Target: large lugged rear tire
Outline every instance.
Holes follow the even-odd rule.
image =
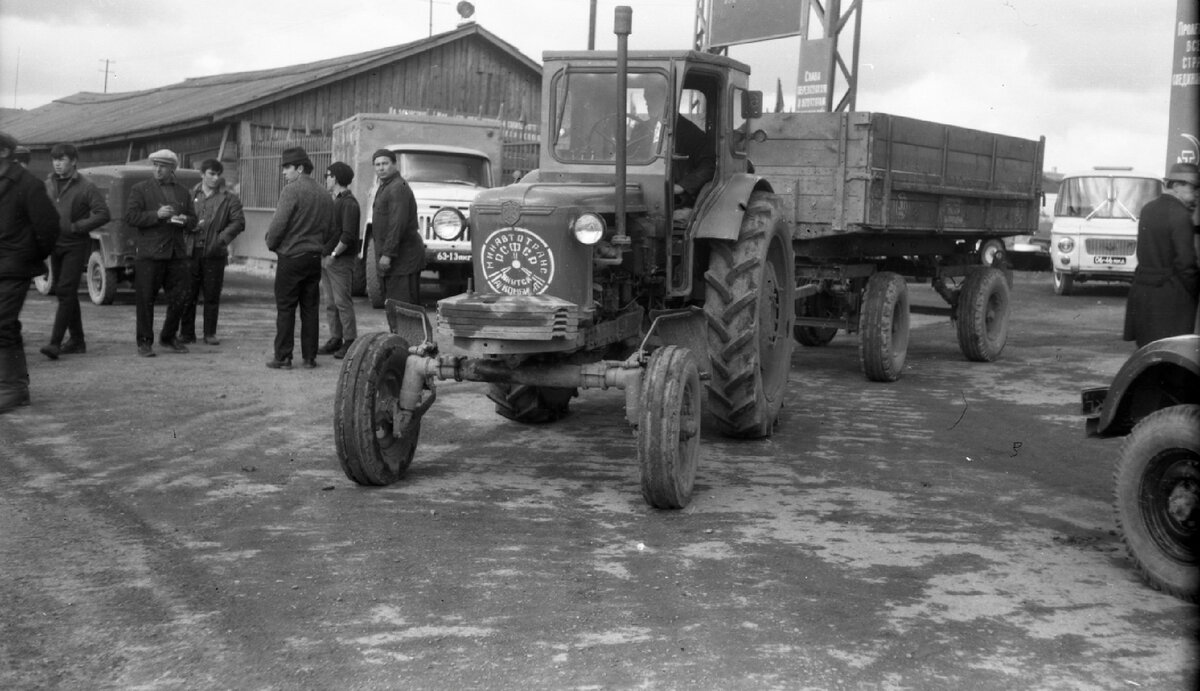
[[[859,345],[861,367],[864,374],[870,381],[895,382],[901,377],[906,358],[909,339],[910,319],[906,280],[901,275],[891,272],[880,272],[871,276],[864,291],[862,306],[859,319],[860,340]]]
[[[334,432],[337,456],[347,477],[361,485],[389,485],[400,479],[413,459],[420,432],[420,415],[415,415],[397,435],[393,422],[405,370],[409,346],[405,338],[383,331],[356,340],[344,359],[337,386],[334,405]]]
[[[488,397],[495,403],[495,409],[498,414],[513,421],[530,424],[540,424],[556,421],[566,416],[569,412],[569,401],[579,393],[576,388],[543,387],[497,383],[491,383],[489,387]]]
[[[92,252],[88,260],[87,266],[86,281],[90,299],[95,305],[109,305],[114,301],[118,279],[116,269],[105,269],[101,252],[97,250]]]
[[[1006,343],[1009,324],[1010,299],[1008,286],[1003,272],[998,269],[989,267],[972,271],[965,280],[956,305],[957,335],[961,351],[969,361],[990,362],[998,359]]]
[[[1190,602],[1200,602],[1200,525],[1200,404],[1175,406],[1157,411],[1142,419],[1123,442],[1119,460],[1114,473],[1114,503],[1117,523],[1135,567],[1152,587]]]
[[[793,347],[792,330],[794,319],[794,256],[790,237],[774,194],[756,191],[750,196],[736,242],[713,242],[711,248],[709,268],[705,274],[709,353],[713,372],[709,386],[709,404],[719,431],[727,436],[749,438],[770,436],[783,403]]]
[[[643,497],[650,506],[659,509],[681,509],[689,503],[693,489],[699,453],[701,409],[701,387],[697,365],[687,349],[675,346],[664,346],[652,354],[645,370],[641,393],[637,446]]]

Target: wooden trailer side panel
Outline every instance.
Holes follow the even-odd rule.
[[[795,227],[796,239],[812,239],[839,234],[886,232],[910,234],[985,235],[991,236],[1030,233],[1036,227],[1042,164],[1042,142],[884,114],[882,113],[767,114],[757,122],[749,150],[756,171],[772,183]]]

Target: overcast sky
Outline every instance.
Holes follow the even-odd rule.
[[[886,112],[1032,138],[1047,137],[1046,166],[1063,172],[1100,165],[1129,165],[1161,175],[1166,146],[1175,0],[863,0],[858,110]],[[0,107],[32,108],[80,91],[103,92],[105,60],[109,60],[108,92],[154,88],[192,77],[296,64],[414,41],[458,25],[457,0],[386,0],[382,2],[340,2],[308,0],[254,0],[250,2],[185,2],[177,0],[0,0]],[[543,50],[581,49],[587,46],[589,0],[474,0],[476,22],[540,63]],[[631,49],[691,47],[695,0],[598,0],[596,48],[613,49],[612,12],[618,3],[634,7]],[[775,104],[776,78],[790,94],[796,82],[799,41],[794,37],[732,48],[730,55],[752,66],[752,88],[764,90],[768,107]]]

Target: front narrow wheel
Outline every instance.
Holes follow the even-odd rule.
[[[693,488],[699,453],[701,406],[700,383],[698,369],[688,349],[675,346],[664,346],[651,355],[643,376],[637,443],[643,497],[651,507],[662,509],[681,509],[689,503]]]
[[[334,432],[337,456],[347,477],[361,485],[388,485],[400,479],[413,459],[420,431],[420,415],[416,413],[398,429],[395,424],[409,347],[407,341],[398,335],[384,332],[357,339],[345,357],[339,377],[334,404]]]

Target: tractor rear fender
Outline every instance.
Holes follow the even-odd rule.
[[[1131,355],[1115,376],[1109,387],[1084,390],[1084,414],[1088,416],[1087,427],[1088,436],[1113,436],[1127,433],[1139,419],[1165,405],[1196,403],[1200,402],[1200,336],[1186,335],[1163,339],[1147,344]]]
[[[695,239],[737,240],[748,200],[752,192],[762,190],[773,192],[773,188],[765,178],[747,173],[740,173],[734,175],[705,197],[698,209],[694,235]]]

